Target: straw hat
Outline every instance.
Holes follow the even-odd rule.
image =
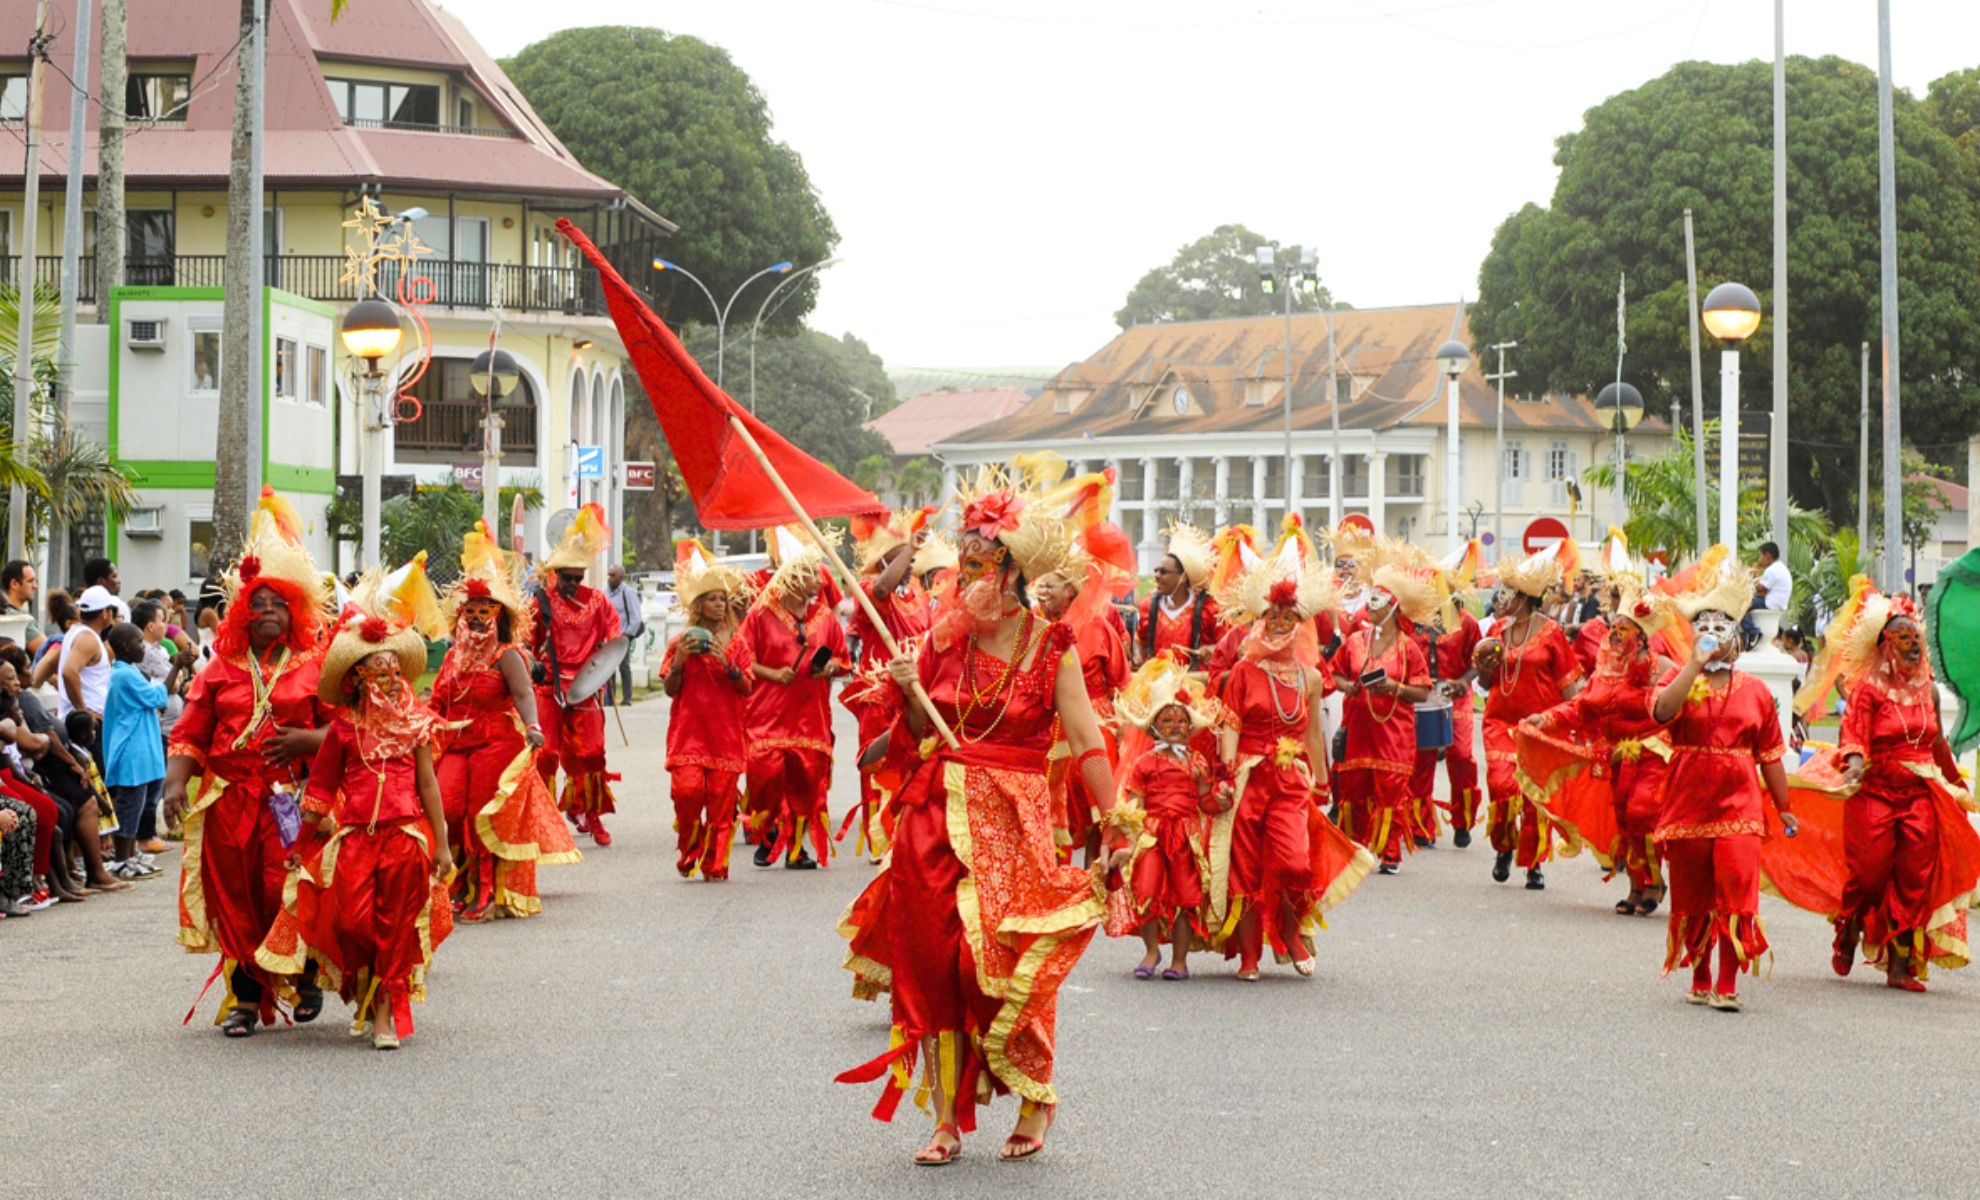
[[[302,524],[294,508],[268,486],[264,486],[239,558],[222,580],[230,607],[239,602],[257,582],[279,581],[305,598],[310,608],[320,611],[328,607],[330,592],[308,549],[302,543]]]
[[[387,651],[398,656],[401,675],[409,682],[419,679],[427,664],[427,637],[437,637],[446,631],[439,600],[425,571],[425,556],[423,552],[410,563],[386,576],[372,570],[362,578],[334,625],[334,635],[324,656],[317,694],[327,704],[343,706],[349,703],[344,687],[347,674],[358,663],[376,652]]]
[[[523,597],[524,567],[520,556],[504,551],[483,520],[464,535],[461,554],[462,576],[446,591],[442,611],[450,629],[469,600],[488,599],[500,604],[510,617],[512,636],[518,641],[525,640],[530,619],[529,606]]]
[[[1712,611],[1738,618],[1748,611],[1754,595],[1755,579],[1751,571],[1737,563],[1727,551],[1715,546],[1712,555],[1700,563],[1710,565],[1710,569],[1698,572],[1687,589],[1672,596],[1677,610],[1686,620],[1695,620],[1701,613]]]
[[[925,538],[915,554],[910,570],[918,577],[934,572],[955,569],[959,564],[959,553],[954,537],[938,531],[931,531]]]
[[[1240,571],[1217,597],[1224,619],[1240,625],[1260,618],[1273,607],[1292,607],[1303,621],[1332,606],[1338,598],[1331,567],[1321,565],[1316,549],[1296,521],[1289,521],[1271,555]]]
[[[855,515],[848,519],[856,557],[855,568],[859,576],[879,571],[886,556],[899,547],[907,544],[924,529],[936,510],[932,506],[890,513],[879,517]]]
[[[766,542],[775,569],[759,593],[758,602],[768,603],[794,591],[808,571],[814,579],[824,568],[824,552],[801,527],[782,525],[772,529]]]
[[[1639,627],[1647,638],[1652,638],[1670,629],[1680,618],[1672,599],[1649,590],[1641,575],[1625,572],[1610,576],[1620,595],[1614,615],[1621,619],[1627,619]]]
[[[1182,705],[1188,713],[1192,730],[1203,730],[1215,724],[1220,714],[1220,705],[1207,692],[1203,684],[1191,676],[1187,668],[1169,656],[1159,655],[1151,658],[1138,669],[1116,696],[1115,712],[1126,725],[1147,730],[1169,705]]]
[[[1231,585],[1242,572],[1256,566],[1262,559],[1258,551],[1259,531],[1251,525],[1241,523],[1228,526],[1217,533],[1212,543],[1214,558],[1207,589],[1214,595],[1220,593]]]
[[[1571,538],[1564,539],[1557,547],[1539,552],[1498,569],[1500,583],[1525,596],[1540,596],[1561,582],[1568,572],[1578,566],[1578,550]]]
[[[693,619],[697,604],[705,596],[712,593],[732,594],[747,589],[747,581],[741,573],[732,568],[715,563],[708,551],[697,539],[685,538],[676,542],[676,564],[674,578],[674,590],[678,609]]]
[[[961,534],[975,534],[1003,545],[1028,581],[1051,575],[1083,580],[1085,556],[1078,542],[1079,527],[1028,487],[1026,471],[1013,472],[997,464],[986,464],[959,492],[963,507]],[[1035,468],[1028,477],[1038,477]]]
[[[589,569],[596,558],[610,548],[611,531],[605,522],[603,508],[595,502],[580,508],[576,518],[544,562],[543,569],[546,574],[562,570]]]
[[[1436,568],[1432,566],[1409,566],[1389,561],[1376,568],[1371,580],[1372,585],[1389,593],[1394,599],[1403,616],[1416,625],[1429,625],[1439,621],[1449,600],[1448,592],[1443,588]]]
[[[1208,537],[1199,527],[1177,521],[1164,530],[1167,540],[1166,553],[1176,558],[1191,588],[1206,586],[1209,581],[1215,553]]]

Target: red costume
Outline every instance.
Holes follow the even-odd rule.
[[[1725,691],[1709,687],[1702,677],[1669,725],[1673,755],[1662,789],[1655,839],[1666,857],[1670,892],[1669,936],[1664,971],[1682,965],[1694,967],[1693,991],[1704,991],[1715,943],[1720,952],[1719,992],[1732,995],[1736,970],[1747,970],[1769,946],[1757,914],[1762,841],[1768,828],[1758,766],[1781,760],[1785,752],[1774,697],[1762,682],[1734,670]]]
[[[1420,835],[1436,837],[1434,789],[1437,761],[1444,760],[1450,795],[1448,810],[1453,828],[1469,831],[1476,822],[1478,803],[1476,736],[1472,690],[1468,683],[1451,695],[1453,742],[1442,752],[1417,749],[1410,785]],[[1470,612],[1459,607],[1459,628],[1443,633],[1412,624],[1407,631],[1424,655],[1433,681],[1456,681],[1468,673],[1477,644],[1483,639],[1479,624]]]
[[[1280,961],[1308,957],[1312,932],[1324,926],[1323,914],[1344,900],[1374,868],[1374,858],[1327,820],[1324,803],[1325,780],[1315,777],[1305,746],[1308,718],[1305,682],[1295,663],[1284,663],[1296,676],[1291,683],[1274,676],[1261,662],[1241,660],[1224,680],[1221,699],[1239,731],[1233,775],[1237,806],[1211,823],[1209,905],[1205,918],[1213,937],[1221,940],[1238,927],[1245,905],[1261,909],[1256,942],[1235,947],[1245,968],[1255,968],[1267,940]]]
[[[457,848],[462,907],[477,921],[481,912],[498,912],[511,917],[528,917],[542,910],[536,882],[537,865],[581,862],[569,831],[558,817],[556,803],[541,775],[499,661],[505,653],[524,657],[521,648],[494,642],[492,632],[486,646],[472,647],[459,632],[442,663],[432,688],[433,706],[450,728],[442,732],[434,770],[443,801],[450,843]]]
[[[1394,696],[1379,696],[1358,687],[1344,699],[1343,724],[1347,752],[1337,766],[1344,831],[1388,863],[1398,862],[1414,831],[1411,780],[1417,756],[1414,705]],[[1399,631],[1379,657],[1369,654],[1378,630],[1368,626],[1349,635],[1328,666],[1333,674],[1354,682],[1370,671],[1381,670],[1399,686],[1427,687],[1430,681],[1424,655],[1413,639]]]
[[[1504,656],[1486,701],[1483,732],[1487,758],[1490,808],[1488,829],[1493,849],[1500,854],[1515,853],[1517,866],[1531,870],[1551,856],[1552,835],[1545,812],[1529,802],[1518,783],[1514,729],[1521,720],[1559,704],[1566,689],[1582,676],[1574,654],[1560,626],[1545,616],[1526,617],[1528,635],[1517,647],[1503,640],[1513,621],[1503,622],[1495,632],[1500,635]]]
[[[248,653],[215,656],[194,678],[183,711],[172,729],[169,756],[192,760],[198,779],[196,795],[188,788],[179,899],[179,943],[192,953],[221,953],[222,962],[215,974],[228,971],[228,996],[215,1023],[238,1005],[259,1006],[261,1023],[273,1023],[275,999],[269,973],[257,964],[256,953],[281,909],[289,852],[281,840],[268,800],[273,789],[300,790],[301,763],[273,766],[266,757],[267,743],[278,727],[316,729],[330,718],[317,697],[321,650],[298,653],[278,648],[265,667]],[[245,613],[249,601],[244,593],[234,603]]]
[[[876,578],[860,582],[897,647],[902,647],[926,634],[932,619],[932,606],[926,591],[910,577],[890,594],[879,595]],[[865,846],[877,856],[888,844],[880,819],[885,799],[873,773],[860,774],[860,804],[857,811],[861,829],[855,848]],[[884,671],[892,653],[862,606],[855,605],[850,622],[851,632],[859,644],[858,670],[868,674]],[[858,723],[858,746],[864,748],[885,731],[893,716],[886,705],[851,704]],[[910,547],[899,552],[912,553]]]
[[[830,675],[813,674],[813,665],[822,649],[826,662],[844,669],[850,664],[845,634],[830,606],[814,601],[801,619],[792,616],[781,600],[766,596],[751,609],[737,634],[753,664],[770,670],[794,668],[795,679],[783,685],[758,677],[746,701],[748,820],[752,835],[776,828],[778,851],[789,848],[793,855],[801,853],[807,828],[820,866],[828,862],[830,843],[828,803],[833,745],[830,708],[832,689]]]
[[[1608,635],[1609,623],[1607,619],[1599,616],[1580,625],[1573,636],[1572,643],[1578,665],[1584,675],[1592,674]]]
[[[1146,815],[1142,833],[1125,873],[1132,889],[1135,916],[1167,924],[1180,914],[1186,914],[1203,938],[1199,911],[1205,900],[1205,877],[1209,871],[1204,817],[1215,812],[1215,796],[1199,792],[1197,776],[1212,778],[1211,764],[1184,743],[1172,748],[1164,746],[1145,752],[1132,764],[1122,785],[1122,799],[1138,801]]]
[[[1184,652],[1216,647],[1224,632],[1217,603],[1206,591],[1193,590],[1180,608],[1172,608],[1160,595],[1152,594],[1141,604],[1137,635],[1140,661],[1166,651],[1174,651],[1195,669],[1202,669],[1198,659]]]
[[[969,640],[937,650],[931,638],[918,655],[919,680],[960,741],[956,748],[914,735],[903,716],[894,727],[888,748],[907,780],[898,801],[891,860],[848,909],[839,929],[851,940],[846,964],[858,977],[854,992],[866,996],[892,986],[892,1048],[874,1061],[839,1076],[846,1083],[892,1077],[874,1116],[890,1119],[906,1087],[923,1037],[937,1038],[940,1074],[957,1098],[960,1130],[972,1130],[979,1085],[1052,1105],[1057,992],[1104,917],[1104,899],[1088,871],[1060,863],[1053,837],[1055,819],[1046,779],[1046,758],[1056,735],[1056,675],[1075,643],[1071,629],[1026,615],[1020,622],[1015,663],[995,659]]]
[[[1118,734],[1114,710],[1114,693],[1127,682],[1129,674],[1125,647],[1112,621],[1098,616],[1083,623],[1075,635],[1075,647],[1084,686],[1101,730],[1110,771],[1118,757]],[[1086,846],[1097,836],[1099,816],[1096,801],[1089,795],[1059,737],[1055,739],[1054,756],[1049,762],[1048,775],[1058,817],[1062,858],[1069,862],[1074,850]]]
[[[668,717],[666,768],[670,777],[677,838],[677,869],[685,878],[698,869],[707,880],[726,880],[738,806],[738,782],[746,769],[748,753],[744,699],[751,661],[748,643],[738,633],[719,651],[685,655],[680,691],[672,699]],[[684,652],[679,634],[668,647],[660,669],[663,676],[670,675]]]
[[[563,811],[586,818],[616,811],[610,783],[620,777],[607,773],[604,711],[597,692],[587,696],[562,695],[589,658],[607,642],[621,635],[621,621],[610,602],[597,590],[581,584],[568,600],[558,592],[554,585],[537,594],[538,617],[534,648],[536,657],[550,668],[550,682],[537,687],[537,707],[545,741],[537,756],[537,767],[546,785],[554,791],[557,772],[561,766],[566,780],[560,803]]]

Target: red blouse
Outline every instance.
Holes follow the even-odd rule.
[[[831,678],[811,674],[810,662],[821,647],[828,651],[830,661],[848,667],[849,651],[843,629],[829,605],[814,603],[801,622],[775,601],[756,604],[745,618],[735,639],[744,643],[747,660],[771,669],[796,668],[796,678],[786,686],[756,678],[745,704],[745,727],[750,750],[804,749],[830,753],[834,742],[830,720]]]
[[[961,755],[965,759],[994,758],[999,764],[1044,775],[1047,755],[1058,735],[1055,690],[1058,671],[1074,651],[1075,636],[1068,626],[1032,618],[1025,624],[1030,641],[1044,640],[1026,668],[1020,646],[1018,670],[967,641],[939,650],[931,640],[924,642],[918,658],[919,677],[930,698],[963,745]]]
[[[740,635],[731,637],[723,654],[686,655],[680,689],[671,701],[668,718],[666,767],[670,770],[693,766],[714,770],[740,773],[746,768],[745,698],[728,675],[728,669],[735,669],[747,681],[751,662],[749,646]],[[682,648],[680,634],[669,644],[660,669],[663,676],[669,675]]]
[[[932,607],[925,591],[909,577],[901,588],[885,596],[878,594],[876,579],[863,580],[861,585],[897,645],[926,633],[932,621]],[[859,666],[862,670],[886,664],[891,656],[863,607],[855,605],[850,621],[851,631],[860,643]]]
[[[1139,644],[1144,650],[1151,650],[1148,629],[1153,628],[1152,654],[1158,654],[1173,647],[1179,650],[1190,650],[1215,646],[1223,635],[1224,629],[1216,599],[1201,594],[1202,611],[1199,626],[1195,613],[1199,593],[1193,593],[1188,603],[1173,615],[1166,610],[1159,595],[1152,593],[1141,606],[1141,626],[1137,633]],[[1193,628],[1197,635],[1192,638]]]
[[[433,708],[448,723],[468,722],[445,743],[451,748],[464,748],[508,740],[518,741],[522,738],[507,680],[499,667],[500,655],[487,667],[465,673],[457,673],[457,653],[450,648],[436,676],[432,691]]]
[[[1872,673],[1851,687],[1838,738],[1839,752],[1865,756],[1867,782],[1899,783],[1907,787],[1917,787],[1918,776],[1903,764],[1939,762],[1940,722],[1931,682],[1909,689],[1895,689]]]
[[[416,759],[411,753],[371,761],[360,750],[356,728],[340,713],[327,728],[325,738],[313,762],[302,806],[307,812],[332,814],[337,823],[348,825],[384,824],[418,818],[424,814],[417,786]]]
[[[171,731],[169,754],[196,759],[203,771],[215,774],[234,785],[261,788],[270,782],[289,779],[298,766],[272,767],[264,756],[265,743],[278,727],[319,728],[332,714],[316,697],[322,656],[316,651],[290,656],[275,672],[268,710],[256,721],[254,679],[246,662],[214,658],[194,677],[183,711]],[[241,740],[251,721],[256,722],[251,735]]]
[[[1085,688],[1097,712],[1109,715],[1113,710],[1113,699],[1116,691],[1125,685],[1129,677],[1125,646],[1114,624],[1102,616],[1087,622],[1076,636],[1076,650],[1080,663]]]
[[[1486,720],[1510,724],[1560,703],[1564,689],[1581,677],[1581,670],[1562,628],[1551,619],[1542,617],[1539,626],[1517,647],[1504,643],[1504,657],[1496,683],[1488,693],[1484,715]]]
[[[1592,673],[1609,631],[1609,625],[1606,619],[1598,617],[1581,625],[1576,632],[1572,644],[1578,664],[1584,674]]]
[[[551,663],[559,681],[567,686],[598,647],[621,634],[621,619],[603,593],[587,586],[579,586],[574,600],[566,600],[553,587],[539,596],[539,618],[535,644],[539,657],[547,664]],[[590,698],[569,696],[573,704]],[[555,648],[554,658],[551,652],[551,643]]]
[[[1416,755],[1414,705],[1395,696],[1381,696],[1359,689],[1344,698],[1343,725],[1346,731],[1346,755],[1339,765],[1342,769],[1363,768],[1402,773],[1412,771]],[[1371,658],[1369,653],[1376,631],[1365,627],[1349,635],[1329,664],[1331,672],[1353,682],[1370,670],[1384,669],[1390,679],[1404,686],[1428,686],[1430,680],[1424,654],[1415,641],[1401,632],[1380,656]]]
[[[1785,753],[1774,697],[1762,682],[1735,670],[1725,692],[1714,690],[1702,699],[1687,699],[1669,725],[1674,754],[1665,778],[1659,823],[1654,838],[1659,840],[1765,834],[1763,793],[1756,767],[1781,760]],[[1659,693],[1678,672],[1672,670],[1658,684]]]
[[[1274,678],[1256,661],[1240,660],[1225,678],[1222,689],[1222,701],[1237,720],[1239,730],[1238,753],[1242,756],[1275,754],[1283,738],[1298,743],[1303,756],[1308,719],[1304,677],[1290,685]]]
[[[1140,797],[1143,808],[1148,815],[1159,819],[1189,821],[1201,813],[1215,810],[1214,797],[1200,796],[1193,770],[1201,770],[1208,778],[1210,767],[1201,754],[1191,751],[1182,757],[1152,749],[1140,755],[1131,767],[1123,786],[1124,794]]]

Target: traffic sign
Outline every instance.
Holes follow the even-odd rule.
[[[577,445],[576,449],[574,477],[580,480],[602,480],[605,476],[605,448],[599,445]]]
[[[624,489],[630,491],[651,491],[655,489],[657,480],[657,463],[650,461],[628,462],[624,465]]]
[[[1571,534],[1566,525],[1556,518],[1543,516],[1532,521],[1526,528],[1522,536],[1522,547],[1527,554],[1535,554],[1555,548]]]

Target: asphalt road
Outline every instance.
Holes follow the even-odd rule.
[[[544,873],[545,915],[461,930],[440,951],[415,1035],[393,1055],[348,1040],[335,998],[318,1024],[227,1042],[211,1026],[212,998],[189,1028],[179,1023],[214,960],[176,949],[169,881],[0,924],[0,1032],[7,1117],[0,1124],[0,1196],[881,1196],[922,1189],[948,1196],[1911,1196],[1972,1194],[1980,971],[1935,975],[1930,995],[1894,995],[1865,974],[1842,982],[1829,973],[1826,923],[1769,899],[1762,903],[1777,955],[1771,976],[1743,984],[1750,1008],[1736,1016],[1683,1005],[1680,979],[1659,979],[1664,923],[1612,915],[1615,893],[1587,858],[1556,864],[1544,895],[1490,882],[1484,846],[1416,854],[1398,878],[1372,878],[1333,917],[1311,982],[1280,968],[1248,986],[1205,957],[1188,984],[1132,981],[1139,944],[1097,941],[1061,995],[1059,1080],[1065,1103],[1044,1155],[1024,1165],[994,1160],[1014,1108],[995,1105],[959,1163],[936,1173],[909,1165],[929,1126],[909,1105],[891,1127],[866,1116],[878,1089],[833,1084],[833,1074],[885,1048],[886,1010],[851,1000],[833,921],[869,873],[856,859],[814,874],[738,867],[726,886],[675,878],[661,754],[664,704],[628,710],[633,747],[612,746],[622,805],[613,847]],[[850,795],[850,727],[842,729],[838,808]]]

